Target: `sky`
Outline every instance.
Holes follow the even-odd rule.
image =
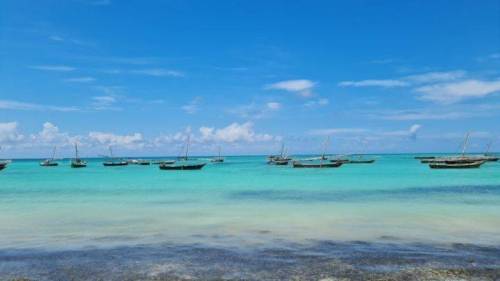
[[[490,142],[493,150],[500,150],[500,1],[244,1],[147,1],[89,0],[45,1],[1,0],[0,6],[0,158],[46,157],[56,145],[60,157],[71,156],[73,144],[79,143],[82,156],[105,155],[110,145],[119,155],[178,155],[187,136],[191,135],[193,155],[216,155],[219,145],[224,155],[276,153],[284,142],[290,154],[320,153],[326,138],[330,138],[328,153],[457,152],[467,131],[471,133],[469,150],[482,152]]]

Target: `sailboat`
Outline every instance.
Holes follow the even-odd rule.
[[[105,166],[124,166],[128,165],[128,162],[114,157],[113,152],[111,146],[109,146],[109,149],[110,155],[108,159],[109,160],[104,161],[103,164]]]
[[[54,146],[52,154],[52,157],[48,159],[43,160],[45,161],[40,162],[40,166],[47,167],[51,167],[58,166],[58,162],[55,161],[56,147]]]
[[[188,160],[188,156],[190,141],[190,136],[189,134],[185,145],[185,151],[184,156],[177,158],[181,160],[182,161],[177,161],[173,163],[161,163],[158,167],[162,170],[200,170],[207,164],[205,163],[189,163]]]
[[[74,146],[75,148],[75,157],[71,162],[71,167],[74,168],[83,168],[87,166],[87,162],[79,158],[78,152],[78,148],[76,142]]]
[[[317,161],[316,162],[310,160],[308,160],[312,162],[297,161],[293,161],[292,164],[293,168],[336,168],[341,166],[345,163],[342,161],[328,161],[327,162],[328,158],[326,155],[326,150],[330,141],[330,138],[328,137],[324,144],[323,152],[319,158],[313,159],[314,160],[316,160]],[[317,160],[316,159],[320,160],[319,161],[318,163]]]
[[[485,151],[482,157],[480,157],[484,160],[491,162],[495,162],[499,160],[499,157],[494,155],[490,153],[491,145],[492,147],[492,142],[489,142]]]
[[[479,157],[470,157],[465,155],[466,151],[469,141],[470,134],[468,131],[465,138],[463,144],[461,156],[455,157],[445,157],[437,158],[430,160],[426,161],[429,165],[430,168],[435,169],[457,169],[474,168],[478,168],[487,161]],[[424,160],[421,161],[424,163]]]
[[[279,155],[272,155],[268,157],[268,164],[273,165],[288,165],[288,164],[291,159],[286,155],[286,151],[284,143],[282,143],[281,149]]]
[[[214,158],[211,159],[211,162],[214,163],[222,163],[224,162],[224,158],[222,157],[221,156],[221,148],[219,145],[218,150],[218,156]]]
[[[9,163],[11,163],[11,161],[9,160],[0,160],[0,171],[6,168]],[[0,146],[0,150],[2,149]]]

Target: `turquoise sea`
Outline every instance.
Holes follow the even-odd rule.
[[[70,169],[68,160],[62,160],[59,167],[40,167],[37,160],[16,160],[0,173],[0,251],[61,251],[89,249],[97,250],[150,245],[201,245],[214,248],[229,248],[243,250],[291,245],[312,245],[318,241],[332,241],[336,243],[385,243],[405,245],[471,245],[479,247],[498,247],[500,243],[500,162],[488,162],[479,169],[461,170],[434,170],[414,159],[414,154],[398,155],[373,155],[378,160],[373,164],[346,164],[339,168],[327,169],[295,169],[288,167],[267,165],[264,156],[226,157],[224,164],[209,164],[201,171],[161,171],[157,165],[145,166],[103,167],[101,159],[90,159],[88,167],[83,169]]]

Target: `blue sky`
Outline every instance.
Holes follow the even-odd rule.
[[[315,153],[321,150],[323,140],[331,135],[331,153],[456,151],[466,131],[472,132],[471,150],[481,151],[492,140],[494,150],[499,150],[500,92],[500,3],[496,1],[262,1],[126,1],[104,0],[42,1],[0,1],[0,143],[3,157],[32,157],[50,154],[50,147],[58,145],[61,156],[71,155],[71,143],[80,142],[84,156],[104,154],[110,144],[122,155],[177,155],[186,134],[192,134],[194,154],[212,154],[220,144],[226,154],[265,154],[277,151],[283,140],[291,153]]]

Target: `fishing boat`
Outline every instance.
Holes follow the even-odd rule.
[[[346,163],[351,164],[371,164],[375,162],[375,159],[351,159]]]
[[[103,164],[105,166],[124,166],[128,165],[128,162],[124,160],[117,158],[114,157],[113,152],[111,147],[110,145],[109,150],[110,154],[108,160],[104,161]]]
[[[142,159],[138,159],[137,161],[137,165],[150,165],[151,163],[151,161],[150,160]]]
[[[190,141],[190,137],[189,134],[185,145],[185,152],[183,156],[178,158],[183,160],[179,161],[175,161],[172,163],[163,163],[159,164],[159,168],[162,170],[200,170],[207,164],[205,163],[198,163],[190,161],[188,157]]]
[[[199,170],[203,168],[206,164],[206,163],[193,164],[183,163],[176,163],[172,164],[160,164],[159,167],[162,170]]]
[[[225,158],[221,157],[221,148],[219,145],[218,150],[218,156],[211,159],[210,162],[215,163],[223,163]]]
[[[286,154],[285,146],[284,143],[282,143],[281,150],[279,154],[277,155],[272,155],[268,157],[268,162],[266,162],[270,165],[281,165],[279,166],[287,165],[291,159]]]
[[[293,161],[292,164],[293,168],[335,168],[339,167],[344,164],[341,162],[326,162],[312,163],[308,163],[297,161]]]
[[[483,157],[473,156],[467,156],[466,151],[469,141],[470,133],[468,132],[463,143],[462,151],[460,156],[446,157],[441,157],[433,159],[421,160],[422,163],[430,164],[428,165],[433,169],[459,169],[474,168],[478,168],[487,161]]]
[[[71,162],[71,167],[74,168],[83,168],[87,166],[87,162],[79,158],[78,149],[76,142],[75,145],[75,157]]]
[[[293,168],[336,168],[341,166],[345,163],[342,161],[338,161],[334,160],[328,161],[327,162],[328,158],[325,153],[329,143],[329,139],[328,137],[324,144],[323,152],[320,157],[306,160],[298,161],[293,161],[292,164]]]
[[[432,169],[461,169],[478,168],[487,161],[474,161],[476,162],[464,163],[455,163],[451,164],[445,163],[432,163],[428,165]]]
[[[12,163],[11,162],[10,160],[1,160],[0,158],[0,171],[5,169],[6,167],[7,169],[8,164]],[[0,150],[2,150],[2,148],[0,145]]]
[[[168,164],[173,164],[177,161],[173,160],[154,160],[151,162],[153,165]]]
[[[491,154],[490,151],[492,143],[491,141],[489,144],[488,144],[483,156],[482,157],[483,160],[490,162],[495,162],[499,160],[500,158],[498,156],[494,155]]]
[[[55,161],[55,158],[56,148],[55,146],[52,153],[52,157],[48,159],[43,160],[45,161],[40,162],[40,166],[47,167],[51,167],[58,166],[58,162]]]
[[[415,156],[414,159],[421,160],[425,160],[434,159],[437,157],[433,156]]]

